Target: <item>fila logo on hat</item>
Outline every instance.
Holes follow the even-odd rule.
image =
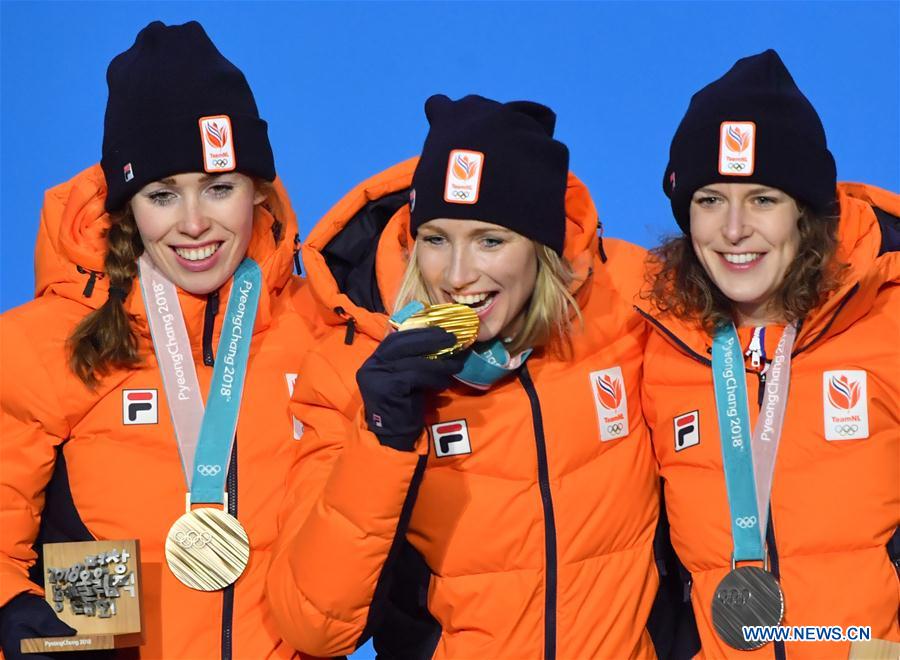
[[[755,166],[756,125],[752,122],[742,122],[724,121],[720,126],[719,165],[719,173],[723,175],[738,176],[749,176],[753,174]]]
[[[695,410],[675,417],[673,421],[674,426],[675,450],[677,452],[700,443],[699,428],[699,411]]]
[[[431,425],[430,429],[436,456],[440,458],[471,453],[471,447],[465,418]]]
[[[624,437],[629,434],[627,401],[622,372],[619,365],[608,369],[592,372],[589,376],[594,396],[600,432],[601,441],[608,441]]]
[[[457,149],[450,152],[445,184],[444,202],[460,204],[475,204],[478,200],[485,156],[482,152]]]
[[[236,168],[236,156],[234,147],[233,134],[230,118],[226,115],[219,115],[199,118],[199,126],[204,158],[204,169],[207,173],[230,172]]]
[[[824,371],[823,378],[823,396],[825,436],[828,441],[864,439],[869,437],[867,402],[867,372],[860,370]]]
[[[135,425],[158,424],[157,389],[136,389],[134,390],[123,390],[123,425]]]

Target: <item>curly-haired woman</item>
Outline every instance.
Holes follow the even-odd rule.
[[[898,641],[897,529],[900,520],[900,304],[899,198],[890,192],[859,184],[836,184],[836,172],[820,119],[774,51],[739,60],[727,74],[696,93],[673,139],[663,184],[682,234],[654,250],[645,315],[654,330],[646,350],[643,392],[644,407],[661,471],[673,545],[690,578],[690,592],[704,657],[847,658],[847,642],[764,641],[745,625],[870,626],[872,637]]]

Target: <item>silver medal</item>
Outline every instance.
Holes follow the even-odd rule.
[[[742,566],[731,570],[716,588],[712,604],[712,614],[713,624],[719,637],[730,646],[739,650],[752,650],[763,646],[766,642],[758,640],[745,640],[743,626],[776,626],[781,623],[784,612],[784,598],[779,583],[771,573],[758,567],[750,566]]]

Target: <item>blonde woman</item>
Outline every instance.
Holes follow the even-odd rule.
[[[303,421],[308,452],[342,450],[314,511],[289,514],[269,578],[269,598],[285,639],[308,654],[349,654],[381,624],[378,652],[401,657],[653,657],[653,645],[645,627],[658,586],[652,546],[657,517],[657,478],[639,400],[644,331],[628,300],[643,258],[641,250],[612,240],[598,250],[597,214],[585,186],[568,172],[568,149],[553,137],[555,114],[544,106],[531,102],[499,103],[474,95],[455,101],[435,95],[425,105],[431,127],[420,158],[393,167],[355,188],[318,224],[303,249],[313,291],[330,315],[333,330],[310,356],[305,369],[316,371],[317,379],[298,382],[293,412]],[[427,304],[456,302],[471,307],[481,322],[473,350],[434,360],[426,356],[453,345],[455,337],[436,327],[386,334],[388,309],[398,318],[409,300]]]

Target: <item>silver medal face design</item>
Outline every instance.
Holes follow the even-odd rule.
[[[776,626],[781,623],[784,612],[784,597],[777,580],[772,574],[758,567],[745,566],[731,570],[719,584],[715,591],[712,604],[712,618],[715,629],[720,638],[730,646],[739,650],[752,650],[763,646],[766,642],[757,640],[745,641],[742,628],[746,626]]]

